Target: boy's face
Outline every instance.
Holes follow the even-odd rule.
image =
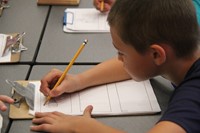
[[[139,81],[145,80],[150,78],[156,75],[156,65],[154,64],[150,50],[147,50],[143,55],[137,52],[133,47],[133,46],[125,44],[119,37],[114,27],[110,27],[112,28],[110,29],[113,42],[114,47],[117,49],[118,53],[118,59],[122,61],[125,69],[130,75],[134,80]]]

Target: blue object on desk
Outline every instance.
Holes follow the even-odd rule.
[[[71,24],[72,26],[74,19],[74,13],[72,12],[65,11],[64,14],[63,21],[63,25],[66,26],[67,24]]]
[[[64,12],[63,23],[63,25],[66,25],[67,21],[67,12]]]

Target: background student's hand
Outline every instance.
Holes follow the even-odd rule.
[[[0,95],[0,110],[2,111],[6,111],[7,109],[7,108],[4,103],[4,102],[7,103],[11,104],[15,101],[13,99],[9,97],[4,95]]]
[[[52,69],[49,73],[42,78],[41,81],[40,91],[46,96],[56,97],[64,93],[70,93],[78,90],[80,86],[79,84],[79,80],[76,75],[66,75],[65,79],[63,80],[59,86],[52,90],[51,90],[54,86],[58,80],[61,76],[63,72],[57,69]]]
[[[104,7],[103,11],[100,10],[101,5],[101,1],[103,0],[93,0],[93,4],[97,10],[102,11],[100,12],[106,12],[110,10],[112,6],[115,1],[116,0],[104,0]]]
[[[82,130],[84,133],[84,129],[85,127],[87,131],[88,130],[90,123],[91,125],[94,120],[91,117],[91,113],[93,108],[92,106],[88,106],[85,110],[83,116],[74,116],[66,115],[62,113],[56,112],[50,112],[42,113],[38,112],[35,114],[35,118],[31,121],[35,124],[37,124],[38,125],[31,126],[31,130],[36,131],[41,131],[55,133],[75,133],[75,131],[80,130]],[[84,126],[85,123],[88,127]],[[81,128],[83,129],[80,129]]]

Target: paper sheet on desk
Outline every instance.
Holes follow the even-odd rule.
[[[12,51],[8,50],[4,53],[4,50],[6,46],[7,36],[9,35],[1,34],[0,35],[0,62],[10,62],[11,60],[11,52]]]
[[[66,32],[75,32],[73,33],[80,32],[84,33],[91,32],[109,32],[109,26],[107,22],[107,14],[100,13],[100,12],[93,8],[67,8],[64,13],[64,20],[63,20],[64,25],[63,30]]]
[[[0,57],[0,62],[10,62],[11,60],[11,51],[9,51],[11,50],[7,51],[3,57]]]
[[[4,53],[5,47],[6,47],[7,39],[8,36],[4,34],[0,34],[0,57],[2,57]]]
[[[36,85],[35,98],[35,103],[34,111],[32,111],[32,115],[35,112],[45,112],[58,111],[66,114],[77,115],[82,115],[84,110],[86,106],[91,105],[93,106],[92,114],[100,116],[121,115],[130,115],[149,114],[153,114],[161,111],[153,90],[149,81],[140,82],[136,82],[132,80],[128,80],[126,81],[118,82],[94,87],[78,92],[71,94],[65,94],[59,97],[49,100],[51,101],[44,106],[43,105],[46,99],[46,97],[41,93],[39,91],[40,82],[31,82]]]

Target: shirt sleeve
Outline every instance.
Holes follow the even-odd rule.
[[[197,15],[198,23],[200,26],[200,0],[193,0],[194,6],[195,6]]]

